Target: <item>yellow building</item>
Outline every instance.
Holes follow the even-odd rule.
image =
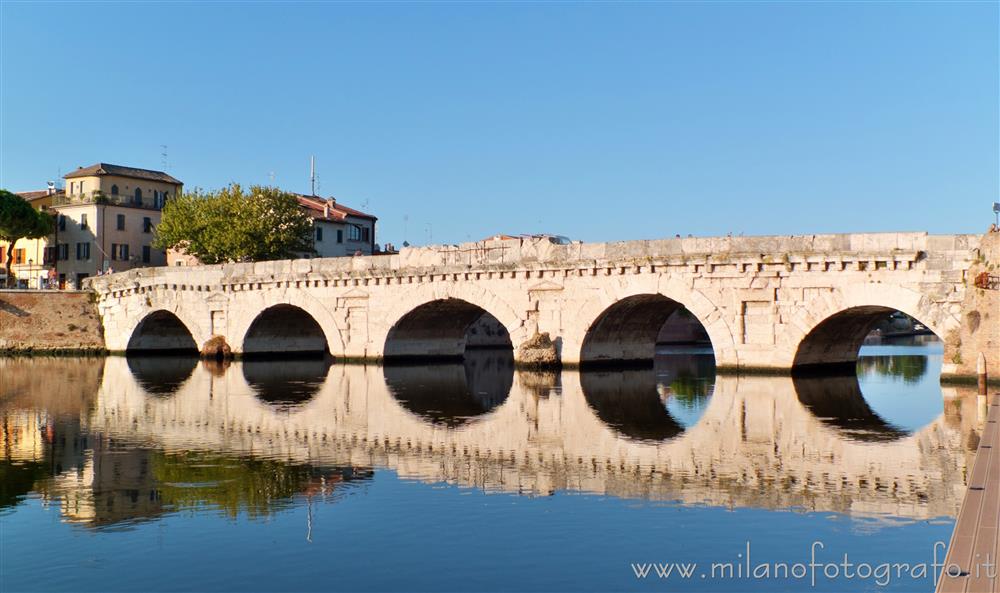
[[[19,286],[26,288],[38,288],[45,284],[46,280],[50,275],[50,270],[53,266],[54,251],[49,249],[50,243],[49,239],[20,239],[13,246],[14,255],[11,268],[12,275],[19,280]],[[55,198],[62,193],[53,186],[45,190],[22,192],[16,194],[28,202],[37,210],[50,211]],[[2,264],[6,262],[7,256],[12,247],[9,243],[0,240],[0,286],[5,286],[5,272]]]
[[[159,222],[164,203],[181,192],[182,182],[161,171],[100,163],[87,167],[82,167],[64,176],[66,183],[65,190],[57,190],[53,187],[39,192],[25,192],[18,194],[38,209],[52,211],[56,216],[56,227],[52,236],[38,240],[21,239],[14,246],[13,274],[22,288],[42,288],[46,287],[79,288],[83,279],[101,272],[122,271],[137,267],[166,265],[166,252],[152,247],[153,230]],[[5,255],[10,246],[0,242],[0,252]]]
[[[65,175],[66,185],[63,194],[54,198],[53,206],[58,213],[54,244],[54,256],[60,285],[79,288],[82,280],[99,272],[122,271],[137,267],[166,265],[166,252],[152,247],[153,231],[160,220],[162,209],[166,201],[180,193],[182,182],[161,171],[99,163]]]

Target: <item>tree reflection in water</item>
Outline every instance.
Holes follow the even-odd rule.
[[[864,355],[858,358],[857,369],[858,375],[865,376],[875,375],[901,378],[906,383],[911,384],[919,382],[928,372],[928,357],[924,355],[894,355],[890,356],[878,355]]]
[[[194,452],[172,453],[154,452],[150,460],[153,481],[156,485],[163,505],[177,509],[192,508],[209,505],[218,509],[234,520],[241,513],[252,519],[266,516],[294,504],[293,497],[299,494],[330,494],[343,484],[371,479],[374,473],[368,468],[346,467],[323,468],[268,459],[228,457]]]

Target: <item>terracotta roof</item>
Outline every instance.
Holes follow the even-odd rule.
[[[313,218],[329,220],[341,222],[346,220],[348,216],[378,220],[375,216],[347,207],[339,203],[332,199],[328,199],[317,196],[311,196],[299,194],[292,194],[297,197],[300,204]],[[326,216],[326,206],[329,206],[329,216]]]
[[[63,175],[65,179],[94,176],[109,175],[163,182],[180,185],[182,182],[164,172],[116,165],[104,163],[98,163],[87,167],[82,167],[70,173]]]
[[[40,190],[17,192],[17,195],[26,201],[30,202],[39,199],[52,195],[60,195],[64,193],[62,190],[57,190],[53,193],[51,193],[46,189]]]

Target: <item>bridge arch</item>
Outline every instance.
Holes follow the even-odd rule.
[[[245,357],[252,357],[256,355],[321,355],[329,352],[328,342],[323,328],[313,316],[298,306],[286,304],[278,304],[263,310],[253,320],[243,337],[241,350]]]
[[[289,291],[279,299],[267,298],[265,308],[248,307],[229,312],[235,316],[230,320],[227,333],[234,351],[252,357],[258,354],[288,352],[297,354],[327,352],[335,357],[343,355],[345,346],[338,321],[323,304],[303,291]],[[296,332],[306,332],[297,336]]]
[[[564,362],[576,362],[584,365],[600,361],[627,361],[652,360],[658,336],[668,318],[681,311],[686,311],[698,322],[708,336],[718,366],[737,368],[738,360],[733,335],[718,307],[702,293],[677,280],[653,278],[630,282],[627,289],[608,291],[586,301],[576,316],[577,325],[569,327],[564,335],[563,358]]]
[[[905,287],[880,284],[867,284],[832,291],[824,298],[818,298],[801,309],[791,320],[791,325],[799,330],[793,337],[793,356],[789,366],[800,371],[813,369],[841,367],[852,369],[857,362],[860,348],[865,338],[878,322],[894,312],[901,312],[922,323],[941,340],[946,340],[951,333],[960,328],[960,319],[948,311],[944,306],[933,303],[927,296]]]
[[[471,345],[494,346],[515,350],[527,338],[524,323],[511,306],[491,292],[482,288],[462,284],[450,286],[446,291],[429,286],[413,291],[388,311],[386,318],[391,325],[385,328],[382,357],[387,360],[419,357],[462,358],[467,347]],[[481,334],[490,333],[470,340],[470,329],[478,325]]]
[[[197,354],[199,349],[197,338],[190,328],[195,327],[181,320],[176,313],[163,309],[159,309],[149,313],[142,318],[133,330],[126,347],[126,353],[132,354],[139,353],[162,353]]]

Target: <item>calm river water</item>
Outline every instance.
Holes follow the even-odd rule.
[[[0,360],[0,412],[3,453],[0,462],[0,591],[626,590],[765,591],[932,590],[935,543],[948,542],[980,430],[974,392],[939,385],[940,346],[865,346],[856,378],[716,377],[711,351],[662,351],[655,368],[629,371],[540,373],[515,372],[508,356],[476,351],[464,365],[392,366],[331,365],[323,361],[245,362],[222,366],[181,358],[45,358]]]

